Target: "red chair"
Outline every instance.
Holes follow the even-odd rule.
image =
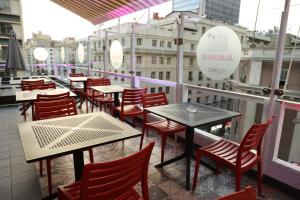
[[[37,100],[35,101],[55,101],[59,100],[66,99],[70,98],[70,92],[66,92],[64,93],[51,95],[37,94]]]
[[[94,90],[93,89],[92,104],[92,111],[93,113],[94,105],[95,104],[100,107],[100,111],[102,111],[102,105],[108,105],[112,112],[112,104],[114,101],[112,94],[106,95],[96,95],[100,93]],[[101,78],[97,83],[98,86],[106,86],[111,85],[110,79],[105,78]],[[105,109],[106,112],[106,107],[104,107]]]
[[[62,99],[54,101],[38,101],[34,102],[35,118],[37,120],[47,119],[51,118],[62,117],[66,116],[77,115],[77,111],[75,101],[74,99],[64,98],[62,98]],[[45,160],[47,165],[48,187],[49,193],[51,196],[52,192],[52,187],[51,166],[51,160],[54,158],[49,158]],[[89,151],[90,161],[93,163],[94,162],[93,153],[92,149],[89,149]],[[43,171],[42,161],[40,161],[40,175],[42,175]]]
[[[58,199],[61,200],[89,200],[93,199],[114,200],[149,200],[148,183],[148,169],[149,161],[154,144],[154,141],[140,151],[130,156],[113,161],[102,163],[85,164],[83,172],[82,180],[69,185],[58,187]],[[135,185],[141,181],[142,198],[134,188]]]
[[[247,187],[240,191],[236,192],[232,194],[227,195],[223,197],[216,199],[219,200],[255,200],[257,199],[256,196],[255,190],[250,186]]]
[[[120,114],[120,118],[123,122],[124,121],[126,116],[127,117],[133,118],[133,125],[134,123],[134,117],[136,117],[143,114],[143,110],[141,106],[142,102],[141,95],[144,94],[145,94],[146,90],[145,88],[137,89],[124,89],[122,97],[122,101],[120,106],[116,107],[113,108],[113,114],[114,116],[116,112]]]
[[[261,145],[263,137],[268,127],[272,122],[274,117],[261,124],[254,124],[248,131],[244,137],[240,145],[230,141],[222,139],[206,147],[200,148],[197,150],[196,157],[196,162],[194,178],[193,185],[193,191],[195,188],[197,183],[197,179],[199,167],[199,163],[202,156],[207,156],[215,160],[217,164],[217,172],[220,165],[224,165],[230,168],[235,171],[236,175],[236,191],[239,191],[240,189],[241,176],[256,165],[257,165],[257,174],[258,188],[259,194],[261,194],[262,184],[262,168],[261,149]],[[256,149],[256,153],[250,150]]]
[[[56,89],[56,84],[53,82],[49,82],[51,83],[46,83],[34,85],[31,85],[29,86],[30,90],[41,90],[52,89]]]
[[[93,86],[100,86],[102,83],[104,78],[88,78],[86,84],[86,91],[83,92],[82,97],[83,98],[85,99],[86,103],[86,111],[88,114],[88,102],[91,102],[92,106],[93,104],[93,98],[99,98],[104,97],[104,94],[100,92],[96,92],[92,89],[90,88]]]
[[[147,119],[148,112],[144,110],[143,119],[143,127],[141,139],[140,144],[140,149],[142,148],[144,135],[145,135],[145,132],[148,133],[148,129],[154,129],[161,137],[161,162],[165,161],[164,160],[164,151],[167,139],[169,135],[183,131],[185,131],[185,126],[179,124],[175,122],[171,121],[167,119],[163,119],[158,121],[152,122],[148,122],[148,117]],[[165,93],[161,92],[162,93],[143,94],[142,96],[142,100],[143,108],[146,108],[156,106],[167,105],[168,101]]]
[[[31,90],[31,86],[36,85],[40,85],[44,84],[44,79],[40,79],[42,80],[31,80],[33,81],[26,80],[22,80],[21,83],[21,87],[22,91]],[[18,110],[22,110],[21,115],[23,115],[25,122],[26,120],[26,112],[28,109],[32,104],[29,102],[30,103],[23,102],[21,108]]]

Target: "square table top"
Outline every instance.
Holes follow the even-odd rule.
[[[83,82],[87,81],[88,78],[101,78],[99,77],[67,77],[68,79],[69,80],[73,82]]]
[[[89,148],[111,143],[135,137],[140,136],[141,132],[137,130],[104,112],[99,112],[95,113],[91,113],[43,120],[18,123],[19,131],[25,154],[25,158],[27,162],[32,162],[44,159],[53,156],[63,155],[72,153],[77,150],[85,150]]]
[[[36,100],[37,96],[37,94],[53,95],[58,94],[69,92],[71,97],[75,97],[77,95],[69,90],[70,89],[64,88],[57,88],[55,89],[37,90],[32,90],[20,91],[16,91],[16,101],[32,101]]]
[[[124,89],[130,89],[131,87],[120,85],[108,85],[106,86],[96,86],[90,87],[93,89],[97,91],[101,92],[105,94],[110,93],[123,92]]]
[[[190,127],[195,127],[203,125],[206,125],[210,123],[221,121],[235,117],[241,115],[241,113],[240,113],[229,111],[214,107],[205,105],[193,103],[181,103],[179,104],[171,104],[160,106],[145,108],[143,108],[147,111],[179,123]],[[194,112],[192,112],[188,111],[188,109],[191,105],[194,109]]]

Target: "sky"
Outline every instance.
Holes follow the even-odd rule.
[[[36,33],[41,30],[43,34],[48,34],[55,40],[61,40],[66,37],[75,37],[76,39],[85,38],[89,35],[92,35],[93,31],[99,29],[98,25],[95,26],[86,20],[48,0],[21,0],[22,6],[24,38],[27,39],[32,37],[32,32]],[[261,0],[257,21],[256,30],[267,30],[280,25],[280,18],[284,5],[284,0]],[[254,29],[256,13],[259,0],[241,0],[240,15],[239,24],[251,30]],[[287,29],[289,33],[297,34],[300,24],[300,4],[299,0],[291,0],[291,5],[290,9],[288,27]],[[146,22],[148,14],[147,15],[147,10],[143,10],[120,19],[121,23],[128,21],[133,21],[134,18],[140,22]],[[172,3],[169,2],[150,9],[150,13],[159,12],[160,16],[164,16],[172,11]],[[102,28],[109,25],[113,25],[117,24],[117,20],[115,19],[101,26]]]

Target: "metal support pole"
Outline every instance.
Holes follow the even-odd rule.
[[[278,37],[276,52],[274,64],[273,68],[272,81],[270,99],[269,110],[268,115],[269,119],[273,114],[274,112],[274,107],[275,101],[277,97],[274,94],[274,90],[278,88],[279,86],[280,75],[282,64],[284,47],[286,35],[288,16],[289,14],[290,0],[285,0],[285,2],[284,11],[282,12],[280,28],[279,32]]]
[[[108,58],[109,60],[108,55],[108,45],[109,47],[108,40],[108,31],[105,31],[104,46],[103,45],[104,55],[104,69],[103,67],[104,74],[104,78],[106,78],[106,73],[107,75],[106,71],[108,67]]]
[[[183,45],[184,27],[184,17],[183,12],[180,12],[180,23],[177,22],[178,27],[177,34],[176,43],[177,47],[177,51],[176,70],[176,86],[175,99],[175,103],[179,103],[182,102],[182,92],[183,74],[183,67],[184,61],[183,63],[184,49]]]
[[[90,36],[88,36],[87,47],[87,61],[88,67],[87,72],[87,76],[90,76],[90,71],[91,65],[90,67],[91,61],[91,50],[90,45],[91,47],[90,42]]]
[[[132,26],[131,43],[131,66],[130,70],[131,74],[131,87],[135,87],[135,76],[136,60],[136,56],[135,52],[136,48],[136,38],[135,29],[135,25],[133,22]]]

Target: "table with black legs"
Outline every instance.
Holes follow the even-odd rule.
[[[62,155],[73,154],[74,169],[75,175],[75,180],[77,181],[81,179],[84,164],[83,151],[94,147],[121,141],[131,138],[141,136],[141,132],[137,130],[104,112],[97,112],[95,113],[83,114],[57,118],[35,121],[25,122],[19,124],[19,130],[25,154],[25,158],[28,163],[43,160],[49,158],[54,158]]]
[[[241,115],[240,113],[228,111],[223,109],[218,108],[200,104],[190,103],[181,103],[179,104],[172,104],[154,107],[146,108],[144,109],[147,111],[176,122],[186,126],[185,143],[185,148],[184,153],[176,157],[166,161],[156,166],[157,167],[162,167],[171,163],[175,162],[184,158],[186,158],[186,189],[190,189],[190,166],[191,158],[193,154],[193,148],[194,128],[214,124],[224,124],[224,122],[229,121],[233,118]]]

